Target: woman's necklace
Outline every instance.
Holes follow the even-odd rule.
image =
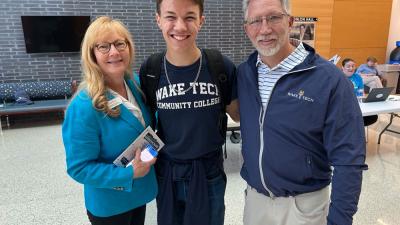
[[[192,85],[185,90],[183,90],[183,94],[184,94],[188,91],[192,89],[197,82],[197,81],[199,77],[202,65],[202,54],[200,50],[200,62],[196,77],[195,78],[192,84]],[[177,93],[180,93],[180,91],[179,91],[172,85],[168,75],[166,63],[166,54],[164,54],[163,60],[165,73],[168,83],[173,90]]]

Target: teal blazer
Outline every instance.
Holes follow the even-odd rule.
[[[66,156],[67,173],[75,180],[80,183],[84,184],[84,191],[85,203],[87,210],[97,217],[106,217],[122,213],[143,205],[154,199],[157,193],[157,185],[153,166],[147,176],[137,179],[133,179],[134,172],[132,166],[125,168],[115,166],[113,162],[136,138],[145,128],[133,114],[124,106],[120,105],[121,113],[119,117],[113,118],[95,109],[92,104],[92,100],[88,95],[86,90],[81,90],[72,100],[67,110],[64,122],[62,128],[62,135],[65,148]],[[143,116],[147,127],[151,124],[151,120],[149,112],[145,105],[139,92],[131,80],[126,81],[142,111]],[[110,99],[114,98],[109,92],[106,97]]]

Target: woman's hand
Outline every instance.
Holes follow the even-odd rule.
[[[155,163],[157,158],[154,158],[149,161],[145,162],[141,160],[141,150],[139,149],[137,149],[135,155],[135,157],[132,162],[133,170],[134,174],[133,178],[137,178],[144,177],[149,171],[151,166]]]

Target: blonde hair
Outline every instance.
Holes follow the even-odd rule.
[[[123,23],[119,21],[106,16],[101,16],[92,22],[88,28],[83,39],[81,49],[81,63],[83,75],[82,82],[79,87],[81,89],[87,89],[88,94],[92,99],[93,107],[100,111],[101,111],[112,117],[118,117],[120,114],[120,107],[108,108],[108,101],[106,97],[106,92],[107,86],[105,82],[104,75],[97,63],[94,51],[98,40],[105,35],[114,32],[123,37],[127,43],[130,57],[129,65],[125,72],[128,76],[132,77],[132,66],[134,59],[135,50],[131,35]]]

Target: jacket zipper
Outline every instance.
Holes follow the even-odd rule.
[[[260,142],[259,161],[259,168],[261,180],[262,184],[265,189],[269,194],[270,198],[274,199],[275,197],[275,195],[268,189],[266,184],[265,182],[262,164],[262,159],[264,147],[263,128],[264,121],[266,109],[265,111],[263,106],[262,104],[259,119]],[[271,92],[272,94],[272,91]]]
[[[265,119],[266,112],[266,108],[265,111],[262,102],[261,104],[261,109],[259,119],[260,144],[259,159],[259,170],[262,184],[264,188],[269,194],[270,198],[273,199],[276,197],[272,192],[267,186],[265,182],[263,170],[262,165],[262,159],[264,148],[264,144],[263,127]],[[308,68],[294,71],[291,71],[284,75],[279,78],[274,85],[271,91],[270,98],[268,99],[267,106],[268,107],[271,97],[276,85],[281,78],[290,74],[303,71],[309,70],[314,68],[317,66],[313,66]]]

